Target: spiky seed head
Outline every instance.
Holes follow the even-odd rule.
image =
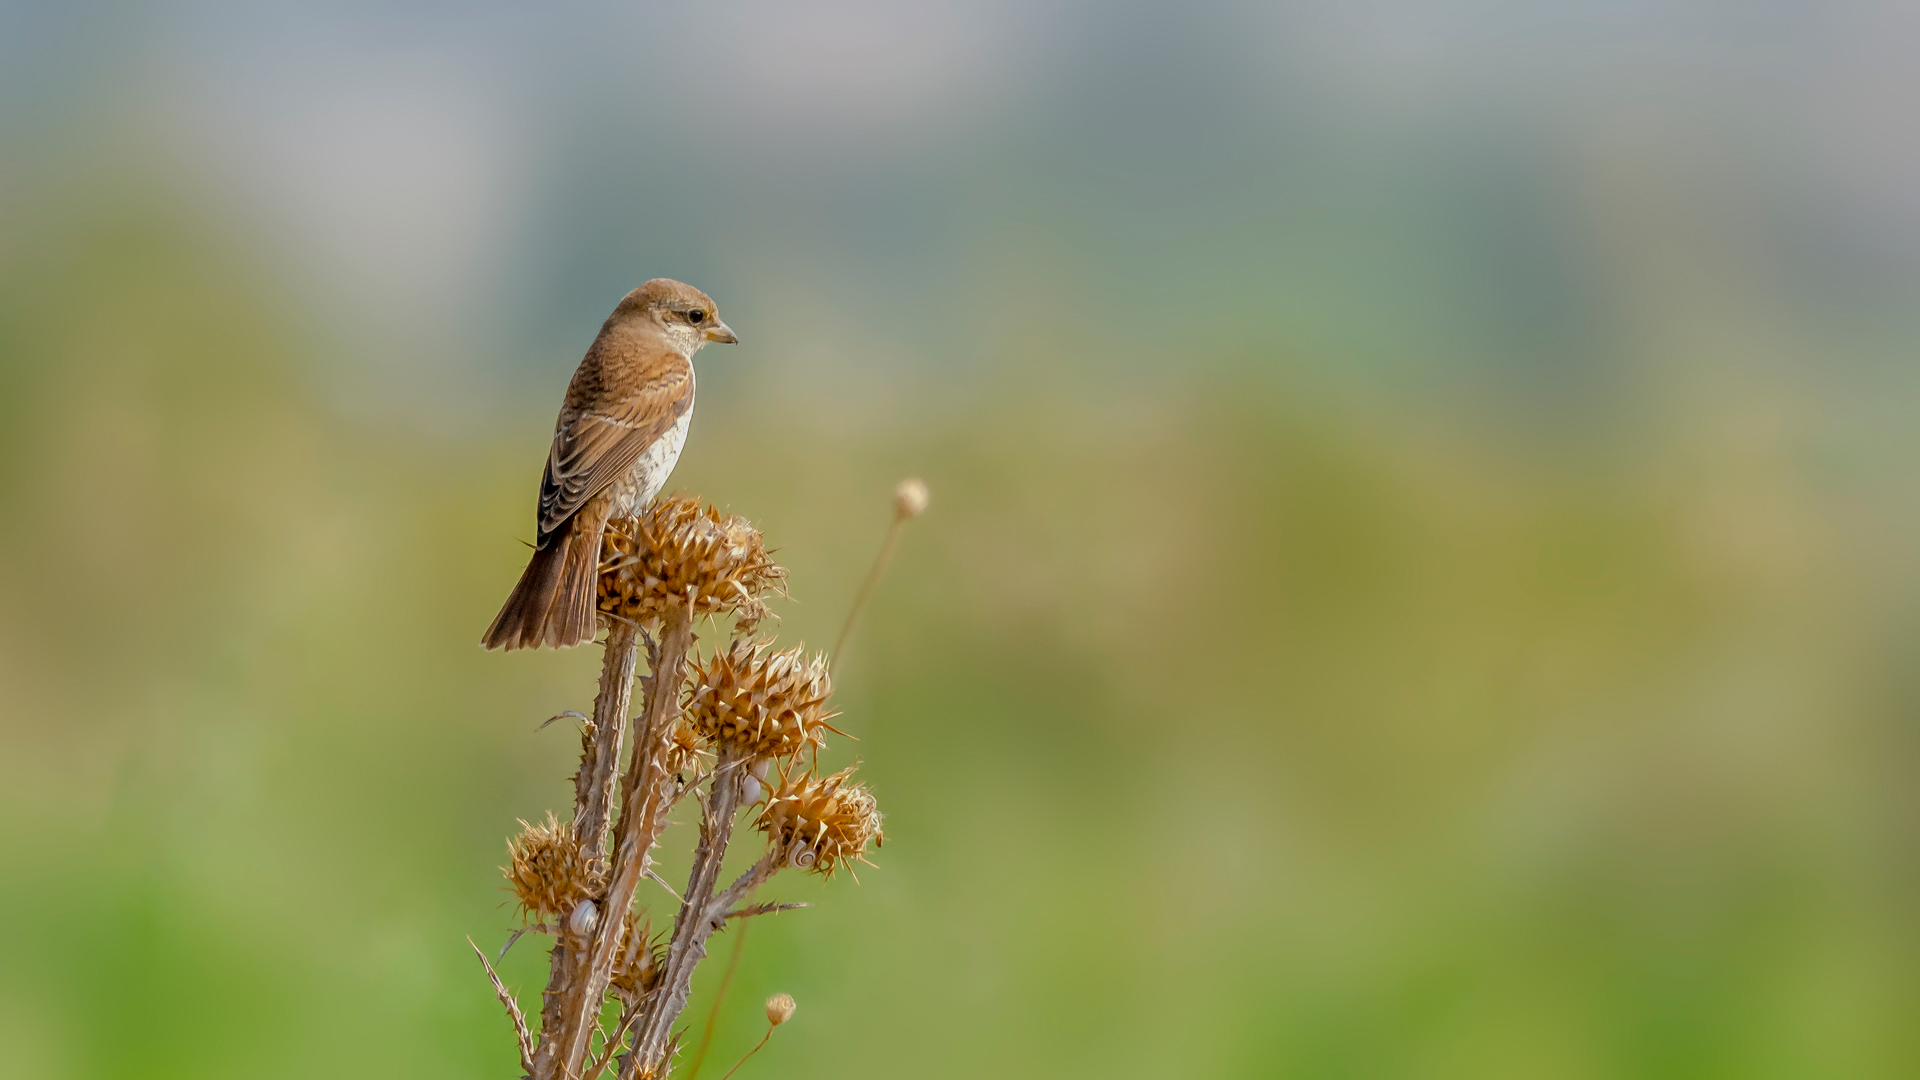
[[[656,987],[665,961],[665,945],[650,939],[650,922],[641,910],[635,909],[623,923],[622,938],[615,955],[615,969],[609,985],[611,992],[625,1004],[630,1006],[636,1004]]]
[[[732,613],[741,627],[749,628],[768,614],[763,598],[781,590],[786,572],[769,558],[761,534],[744,518],[724,515],[689,495],[676,495],[651,503],[636,517],[609,521],[603,536],[598,599],[600,612],[641,624],[654,622],[671,609],[686,610],[690,603],[696,616]]]
[[[704,747],[703,736],[683,718],[675,726],[668,739],[665,749],[665,773],[670,776],[678,776],[683,774],[696,763]]]
[[[792,1017],[797,1007],[795,1000],[789,994],[779,993],[768,998],[765,1004],[766,1015],[771,1026],[780,1026]]]
[[[823,656],[806,657],[802,647],[775,651],[769,642],[735,640],[729,648],[695,664],[688,685],[684,715],[703,739],[713,746],[727,746],[748,759],[785,758],[811,746],[823,745],[831,714],[826,707],[832,690],[828,664]]]
[[[523,916],[537,915],[558,920],[573,915],[580,904],[600,894],[602,883],[599,862],[582,850],[569,825],[559,824],[550,811],[544,824],[535,825],[522,821],[521,835],[509,841],[510,865],[502,869],[516,896]]]
[[[773,851],[784,854],[786,863],[830,877],[839,863],[863,857],[869,843],[877,847],[883,842],[882,816],[872,795],[864,786],[849,783],[852,767],[824,778],[798,773],[775,786],[755,825],[768,836]]]
[[[930,501],[930,492],[925,482],[917,478],[908,478],[899,482],[894,491],[894,504],[896,516],[903,520],[918,516],[926,510]]]

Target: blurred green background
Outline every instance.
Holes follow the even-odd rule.
[[[1144,3],[260,4],[0,3],[0,980],[0,1072],[25,1078],[512,1076],[511,1033],[464,938],[497,948],[513,922],[497,871],[516,820],[566,808],[576,738],[545,717],[590,703],[599,650],[488,656],[474,643],[520,569],[546,437],[564,380],[617,297],[649,276],[678,276],[712,292],[745,344],[701,355],[701,409],[674,481],[760,523],[793,576],[780,639],[827,644],[885,528],[892,482],[921,474],[934,491],[839,671],[846,742],[887,812],[887,845],[859,882],[779,879],[768,895],[818,906],[756,923],[705,1074],[714,1080],[763,1031],[758,1002],[786,990],[800,1007],[744,1077],[1830,1078],[1920,1076],[1920,284],[1919,23],[1905,3]],[[503,971],[534,1002],[544,957],[525,939]]]

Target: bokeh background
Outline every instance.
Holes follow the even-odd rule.
[[[513,923],[497,871],[516,820],[566,806],[576,738],[543,718],[590,702],[599,650],[488,656],[474,643],[520,568],[544,446],[563,381],[618,296],[656,274],[708,289],[745,344],[702,354],[700,411],[675,481],[761,523],[792,575],[781,640],[828,643],[881,536],[895,479],[921,474],[934,491],[839,671],[847,743],[890,816],[879,868],[824,885],[783,879],[771,893],[819,906],[756,923],[705,1074],[714,1078],[761,1033],[760,999],[787,990],[800,1011],[741,1077],[1831,1078],[1920,1076],[1920,141],[1920,9],[1899,0],[1188,3],[741,0],[700,5],[179,2],[0,4],[0,1072],[24,1078],[509,1077],[511,1034],[464,938],[498,947]],[[544,958],[528,938],[504,971],[534,1001]]]

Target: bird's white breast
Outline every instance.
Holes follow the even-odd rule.
[[[671,427],[642,452],[625,482],[616,485],[613,512],[614,517],[632,517],[660,492],[665,485],[682,451],[690,425],[694,405],[690,399],[688,406]]]

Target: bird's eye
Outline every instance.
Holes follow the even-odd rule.
[[[690,323],[697,325],[704,321],[706,314],[704,311],[696,309],[687,312],[687,318]]]

